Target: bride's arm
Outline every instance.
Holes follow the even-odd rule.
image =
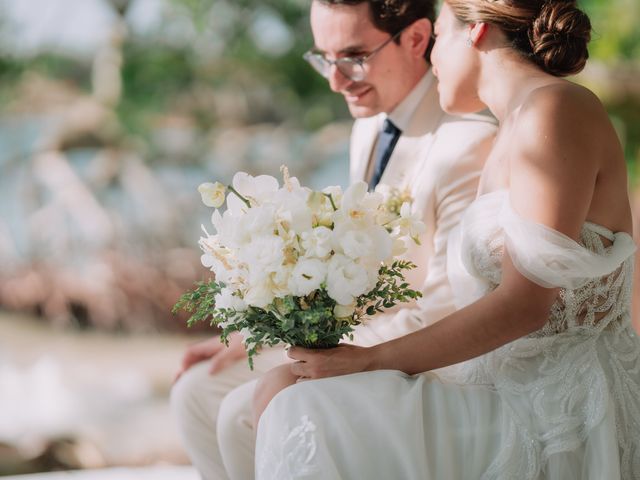
[[[497,289],[469,306],[453,313],[439,322],[400,338],[368,348],[345,345],[322,351],[311,351],[294,347],[289,350],[289,357],[299,361],[292,365],[292,374],[312,378],[320,378],[370,370],[391,369],[413,374],[451,365],[481,355],[538,329],[546,322],[552,304],[557,295],[557,289],[546,289],[535,284],[518,273],[509,260],[505,258],[502,284]]]
[[[472,304],[450,315],[445,319],[410,335],[372,347],[369,357],[370,362],[366,369],[394,369],[413,374],[443,367],[479,356],[541,328],[548,319],[550,309],[557,295],[558,289],[548,289],[538,286],[518,273],[506,254],[503,263],[503,281],[495,290]],[[412,352],[406,355],[398,352]]]
[[[396,369],[412,374],[454,364],[486,353],[534,331],[546,323],[558,290],[545,288],[527,279],[515,268],[507,251],[503,257],[502,282],[495,290],[476,302],[452,314],[435,324],[403,337],[369,348],[346,346],[320,352],[312,352],[301,349],[291,349],[288,355],[299,361],[292,366],[292,372],[301,376],[316,378],[377,369]],[[530,104],[523,105],[513,137],[513,147],[509,148],[510,164],[510,201],[514,209],[524,217],[577,239],[591,205],[603,153],[595,132],[593,104],[582,92],[552,92],[532,98]]]

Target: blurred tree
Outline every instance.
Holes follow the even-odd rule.
[[[590,46],[591,57],[612,63],[622,61],[640,61],[640,30],[637,25],[640,20],[640,3],[636,0],[582,0],[581,4],[590,16],[593,28],[592,42]]]
[[[156,158],[152,143],[153,131],[168,115],[188,119],[202,138],[217,124],[290,123],[308,130],[314,130],[335,119],[348,117],[344,102],[329,90],[325,80],[316,74],[300,57],[313,44],[307,17],[310,0],[164,0],[162,21],[149,31],[140,32],[125,23],[137,0],[108,0],[118,19],[109,45],[97,54],[93,66],[81,60],[66,58],[59,53],[45,53],[33,58],[19,58],[0,50],[0,100],[12,98],[12,89],[27,72],[35,72],[62,79],[96,95],[115,108],[125,133],[132,137],[142,139],[150,158]],[[582,4],[591,17],[594,28],[591,56],[593,64],[602,64],[609,71],[616,71],[625,65],[637,72],[640,55],[640,4],[637,0],[582,0]],[[602,85],[616,84],[616,79],[609,75],[600,80],[592,75],[583,80],[612,105],[611,110],[617,117],[626,138],[628,159],[633,159],[640,147],[638,125],[631,110],[619,106],[638,105],[637,95],[609,96]],[[194,162],[202,152],[193,152]]]

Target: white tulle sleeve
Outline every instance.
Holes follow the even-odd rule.
[[[541,286],[549,288],[558,287],[569,289],[579,288],[591,279],[602,277],[612,273],[635,251],[636,247],[631,237],[626,233],[611,233],[601,228],[600,235],[607,235],[613,243],[604,255],[592,252],[569,237],[544,225],[526,219],[517,214],[506,200],[500,214],[499,223],[504,233],[506,247],[515,266],[522,275]]]
[[[589,223],[584,226],[589,232],[582,232],[601,245],[595,249],[593,245],[587,248],[560,232],[522,217],[511,208],[507,190],[483,195],[474,202],[464,215],[460,223],[451,234],[448,240],[447,275],[453,291],[456,308],[461,308],[479,299],[500,284],[502,275],[502,257],[506,248],[518,271],[533,282],[547,288],[559,287],[572,290],[581,287],[589,280],[605,276],[613,272],[634,253],[636,247],[631,236],[626,233],[613,233],[602,227]],[[612,242],[606,249],[600,241],[603,236],[606,245]]]

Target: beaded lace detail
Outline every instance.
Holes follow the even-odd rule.
[[[319,467],[316,463],[316,455],[317,447],[315,435],[316,427],[306,414],[300,418],[300,422],[285,433],[280,444],[276,445],[277,452],[284,452],[284,455],[279,455],[272,451],[274,446],[266,445],[257,460],[256,469],[257,478],[275,478],[283,480],[290,480],[302,478],[320,472]]]
[[[482,479],[510,478],[538,479],[548,459],[555,453],[572,451],[584,444],[590,430],[598,426],[613,405],[621,465],[621,479],[640,479],[640,342],[631,325],[630,310],[633,269],[633,248],[627,234],[614,234],[602,226],[586,222],[575,248],[578,254],[593,253],[604,259],[618,255],[624,259],[604,275],[576,282],[578,288],[562,288],[545,324],[540,330],[480,357],[464,363],[456,370],[453,379],[461,383],[477,383],[495,386],[506,407],[503,450]],[[515,245],[509,222],[520,222],[511,211],[507,220],[499,212],[509,207],[506,191],[480,197],[463,219],[459,254],[466,257],[463,262],[468,274],[475,279],[475,292],[458,303],[468,303],[496,288],[500,282],[502,258],[506,248],[518,268],[520,255],[531,255],[531,249],[536,247],[535,228],[529,230],[526,245]],[[560,277],[573,275],[560,258],[560,265],[549,267]],[[540,276],[542,282],[553,284],[553,279]],[[526,277],[531,273],[521,266],[520,270]],[[525,398],[530,408],[521,408]],[[543,232],[539,234],[554,235],[553,231]]]
[[[585,223],[578,243],[550,229],[518,217],[509,207],[507,191],[481,196],[466,212],[448,247],[448,270],[457,305],[464,306],[495,289],[501,281],[501,263],[506,250],[521,273],[541,285],[560,288],[558,297],[551,309],[546,323],[540,330],[448,370],[445,379],[463,384],[482,384],[494,389],[501,401],[500,451],[481,478],[485,480],[511,479],[538,480],[545,478],[550,464],[563,457],[586,461],[596,472],[588,471],[598,479],[597,464],[601,455],[620,455],[620,478],[625,480],[640,479],[640,341],[631,326],[630,311],[634,244],[629,235],[611,232],[601,226]],[[314,475],[332,479],[318,462],[315,426],[305,414],[297,425],[285,430],[281,440],[272,445],[259,445],[258,478],[296,479]],[[608,445],[590,445],[587,440],[594,429],[603,429],[594,438],[612,438]],[[615,432],[607,429],[615,423]]]

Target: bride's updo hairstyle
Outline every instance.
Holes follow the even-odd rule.
[[[560,77],[578,73],[584,68],[588,55],[587,45],[590,39],[591,24],[587,15],[576,6],[576,0],[446,0],[457,18],[464,23],[487,23],[496,26],[502,30],[510,42],[513,49],[536,64],[547,73]]]

